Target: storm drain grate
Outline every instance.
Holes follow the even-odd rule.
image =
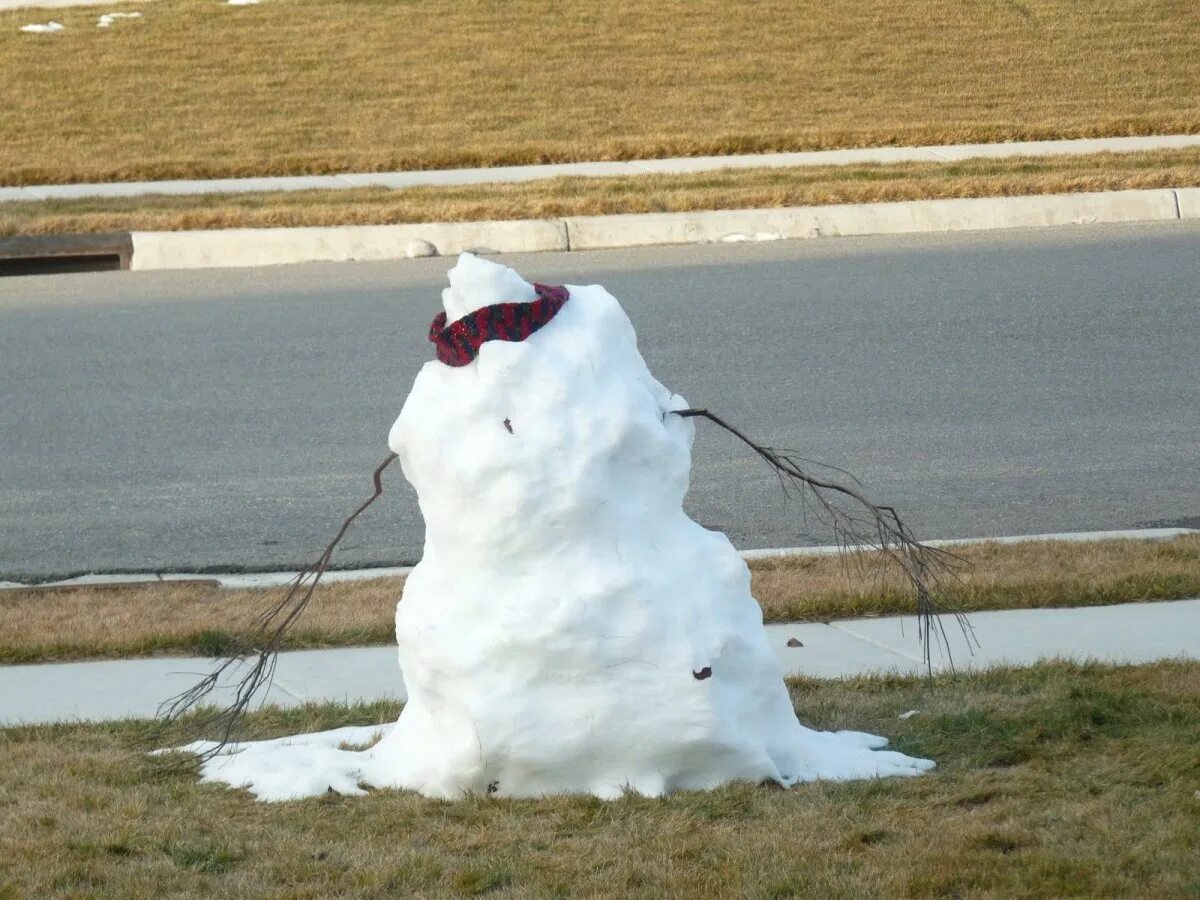
[[[0,276],[52,274],[120,270],[129,269],[132,255],[132,241],[129,232],[113,233],[23,236],[0,238]]]

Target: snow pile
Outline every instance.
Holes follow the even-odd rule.
[[[264,800],[281,800],[333,790],[354,794],[361,784],[412,789],[431,797],[453,798],[472,792],[514,797],[577,792],[612,799],[628,789],[653,797],[673,790],[710,788],[733,780],[794,782],[919,774],[934,763],[876,749],[887,740],[858,732],[817,733],[798,723],[750,589],[750,572],[727,538],[693,523],[681,509],[689,478],[693,421],[669,413],[688,404],[653,378],[638,351],[634,330],[616,299],[600,286],[569,287],[570,300],[550,322],[523,342],[489,341],[471,364],[456,368],[432,360],[422,368],[388,439],[417,492],[427,531],[423,558],[407,579],[397,615],[398,656],[410,698],[397,723],[374,747],[358,753],[336,748],[346,735],[340,731],[237,746],[203,766],[203,779],[247,787]],[[450,321],[496,302],[532,300],[534,289],[510,269],[464,254],[450,274],[443,300]]]
[[[61,23],[54,21],[43,24],[31,24],[20,27],[20,31],[27,33],[56,33],[65,29]]]
[[[127,18],[139,18],[143,15],[139,12],[131,12],[127,13],[117,12],[105,14],[100,16],[96,26],[100,28],[107,28],[112,26],[118,19]]]
[[[366,793],[359,785],[358,760],[366,754],[349,748],[371,745],[393,726],[343,727],[324,732],[226,746],[220,756],[205,765],[203,780],[228,782],[235,785],[252,784],[256,795],[263,799],[278,801],[315,796],[332,790],[340,794],[355,796]],[[177,749],[186,752],[203,753],[216,745],[212,742],[198,741]]]

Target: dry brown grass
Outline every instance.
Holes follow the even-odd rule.
[[[777,207],[807,205],[1180,187],[1200,185],[1200,149],[1174,151],[998,160],[974,160],[955,164],[919,163],[790,169],[729,170],[688,175],[605,178],[565,178],[529,183],[395,190],[381,188],[172,197],[159,195],[132,198],[0,203],[0,235],[97,232],[127,230],[176,230],[245,227],[288,227],[547,218],[578,215]]]
[[[130,587],[0,592],[0,663],[44,661],[92,657],[129,657],[168,653],[194,653],[217,656],[227,653],[232,644],[232,635],[258,611],[281,594],[283,589],[222,590],[213,586],[168,583]],[[288,635],[288,648],[370,645],[394,640],[394,616],[404,579],[389,578],[361,582],[321,585],[301,619]]]
[[[333,172],[862,146],[1200,131],[1200,7],[1192,0],[857,0],[853,3],[782,0],[664,0],[632,6],[595,0],[517,0],[501,3],[286,0],[238,9],[199,0],[148,4],[144,18],[97,30],[95,9],[54,11],[68,30],[52,36],[20,34],[18,25],[43,20],[25,10],[0,14],[0,184]]]
[[[225,654],[232,645],[232,635],[251,613],[278,596],[278,590],[220,590],[214,587],[152,584],[142,588],[0,591],[0,664],[94,657],[125,657],[164,653]],[[974,545],[956,550],[968,565],[948,587],[951,601],[964,610],[1082,606],[1200,596],[1200,537],[1186,536],[1168,542],[1112,541],[1088,544],[1044,543]],[[913,600],[894,573],[873,577],[830,557],[797,557],[752,562],[753,589],[768,622],[813,621],[911,612]],[[403,579],[380,580],[320,587],[305,614],[288,638],[289,648],[378,644],[392,642],[395,607]]]
[[[1188,535],[1164,542],[1122,540],[1087,543],[1028,542],[1014,545],[987,543],[951,549],[965,564],[945,586],[952,603],[964,611],[1089,606],[1200,596],[1200,535]],[[793,557],[752,562],[753,588],[768,621],[812,621],[894,614],[912,610],[912,597],[893,570],[886,569],[874,575],[871,567],[842,566],[835,558]]]
[[[284,804],[257,804],[246,793],[197,783],[188,769],[162,773],[131,744],[144,733],[140,725],[30,727],[0,731],[0,895],[15,897],[455,897],[487,894],[498,898],[597,897],[898,898],[1124,897],[1161,899],[1194,897],[1200,886],[1196,747],[1200,746],[1200,665],[1195,662],[1123,668],[1047,664],[1024,670],[912,679],[791,682],[800,718],[820,728],[859,728],[889,736],[902,751],[938,760],[939,768],[921,778],[838,784],[809,784],[787,791],[746,784],[652,800],[633,796],[607,803],[588,798],[426,800],[409,793],[379,790],[361,798],[327,797]],[[395,705],[353,708],[323,707],[253,716],[250,726],[261,736],[394,719]],[[909,708],[921,713],[903,722],[896,716]]]

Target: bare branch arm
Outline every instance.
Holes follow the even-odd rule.
[[[256,617],[249,635],[239,636],[237,645],[215,668],[196,685],[160,705],[158,715],[164,727],[169,727],[211,695],[227,672],[251,659],[249,671],[238,680],[233,699],[229,705],[201,718],[188,731],[198,733],[215,729],[220,733],[216,746],[199,756],[204,759],[214,756],[235,737],[239,725],[255,696],[271,683],[286,632],[306,608],[331,560],[334,550],[356,518],[382,494],[382,473],[398,456],[393,451],[378,465],[373,474],[374,493],[344,521],[336,535],[314,565],[299,573],[292,581],[283,597]]]
[[[807,473],[798,464],[799,457],[790,451],[776,449],[756,443],[738,429],[707,409],[694,408],[672,411],[681,417],[707,419],[735,436],[769,464],[781,479],[787,494],[787,482],[799,487],[802,497],[815,503],[818,519],[832,529],[836,542],[844,553],[857,549],[876,550],[898,565],[915,593],[919,635],[927,670],[932,672],[931,643],[936,639],[942,644],[952,665],[949,644],[940,615],[947,612],[954,616],[970,645],[975,639],[969,623],[962,614],[948,607],[936,590],[936,581],[960,560],[952,554],[919,542],[893,507],[875,504],[857,488],[829,481]],[[855,503],[849,511],[839,504],[839,498],[848,498]]]

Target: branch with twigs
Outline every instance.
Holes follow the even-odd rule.
[[[248,671],[239,678],[234,687],[234,698],[230,704],[189,723],[188,731],[196,733],[217,731],[218,737],[214,746],[199,754],[201,761],[215,756],[236,737],[239,725],[257,694],[271,683],[286,633],[303,613],[329,565],[334,550],[356,518],[382,494],[382,473],[398,456],[393,451],[378,465],[373,474],[374,492],[344,522],[334,538],[314,565],[296,575],[282,597],[253,620],[247,634],[238,637],[236,647],[198,684],[159,705],[158,716],[163,726],[168,727],[199,707],[217,688],[225,674],[233,675],[238,668],[249,665]]]
[[[874,503],[857,488],[819,478],[803,470],[799,462],[812,462],[788,450],[773,448],[756,443],[739,430],[707,409],[692,408],[671,411],[680,417],[707,419],[733,435],[748,446],[774,469],[786,496],[793,497],[793,488],[799,488],[799,498],[815,508],[815,518],[831,530],[844,559],[855,552],[857,562],[862,563],[862,551],[876,551],[885,559],[897,565],[915,593],[918,633],[927,670],[932,673],[932,644],[936,641],[943,647],[951,667],[954,663],[942,618],[943,613],[952,615],[966,637],[968,649],[977,642],[969,622],[963,614],[950,607],[940,595],[936,585],[962,561],[954,554],[919,542],[893,507]],[[845,471],[817,463],[847,475],[858,485],[858,480]],[[854,502],[847,508],[844,502],[846,498]]]

